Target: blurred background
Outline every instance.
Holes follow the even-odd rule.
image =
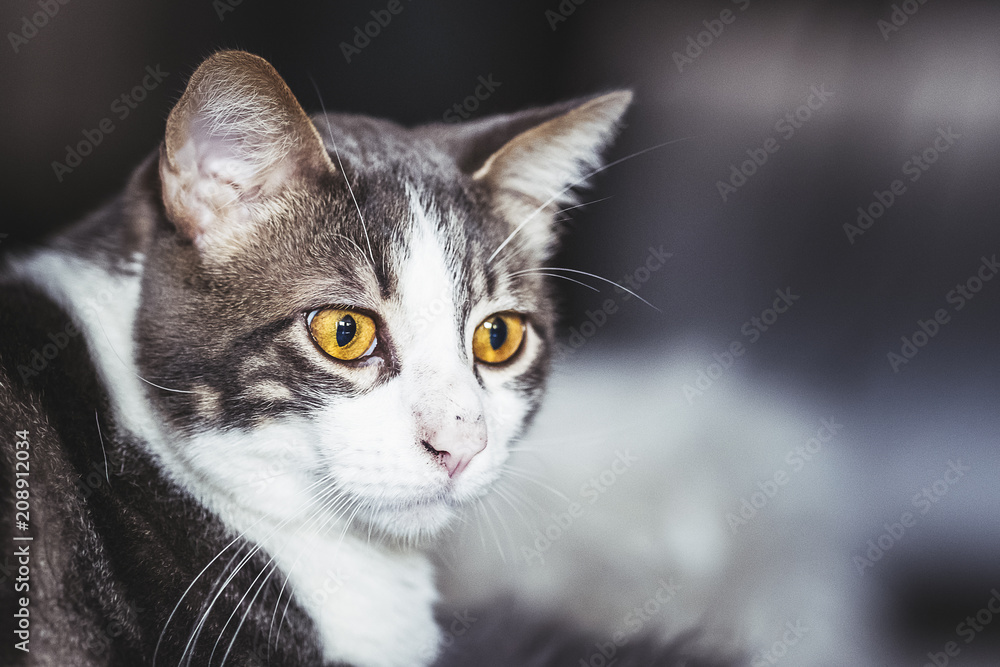
[[[0,250],[35,241],[119,192],[133,166],[158,145],[167,114],[199,61],[218,48],[242,48],[273,62],[308,111],[319,111],[318,87],[327,109],[371,114],[413,124],[508,111],[622,87],[634,89],[637,99],[609,161],[672,141],[602,172],[583,200],[594,203],[571,212],[565,246],[555,263],[629,283],[662,313],[602,287],[601,295],[565,282],[564,355],[583,357],[628,349],[674,351],[696,361],[685,384],[668,387],[681,406],[700,399],[689,391],[736,340],[746,349],[715,383],[781,388],[843,418],[859,462],[848,484],[864,509],[853,518],[858,541],[844,545],[844,563],[867,550],[866,539],[876,538],[957,459],[970,469],[864,578],[892,601],[891,627],[914,665],[956,637],[956,625],[984,607],[1000,581],[1000,428],[996,385],[1000,375],[1000,280],[992,280],[1000,248],[1000,6],[993,3],[932,0],[899,2],[635,2],[588,0],[410,2],[365,42],[356,36],[387,1],[285,3],[239,0],[155,3],[7,0],[0,8],[1,50]],[[981,655],[998,656],[999,619],[976,632],[974,649]],[[580,328],[608,297],[620,306],[601,326]],[[778,290],[796,297],[787,312],[768,314]],[[671,257],[647,264],[652,248]]]

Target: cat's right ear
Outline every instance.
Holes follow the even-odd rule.
[[[334,170],[317,131],[277,71],[265,59],[240,51],[221,51],[207,58],[193,74],[186,89],[168,117],[159,165],[165,211],[179,233],[202,251],[237,245],[250,234],[256,223],[272,215],[280,206],[283,195],[310,177]]]

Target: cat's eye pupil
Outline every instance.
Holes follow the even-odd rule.
[[[336,341],[338,346],[343,347],[349,344],[355,336],[357,327],[356,323],[353,317],[349,315],[346,315],[337,322]]]
[[[506,341],[508,334],[508,329],[506,324],[502,318],[497,317],[487,324],[490,330],[490,344],[493,350],[498,350]]]

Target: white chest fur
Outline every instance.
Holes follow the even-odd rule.
[[[403,667],[429,664],[437,655],[439,636],[432,612],[432,606],[437,597],[433,579],[433,569],[426,557],[415,553],[400,553],[368,544],[364,539],[349,535],[341,541],[338,534],[325,537],[312,534],[289,538],[279,531],[262,540],[264,548],[275,555],[281,570],[288,573],[289,584],[297,593],[297,599],[314,620],[324,643],[324,654],[327,659],[374,667]]]

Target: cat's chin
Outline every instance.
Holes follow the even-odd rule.
[[[352,528],[359,534],[377,534],[389,540],[412,544],[426,543],[453,525],[465,507],[475,502],[486,493],[498,475],[495,471],[479,470],[473,475],[467,475],[456,484],[448,482],[434,490],[426,489],[422,492],[410,493],[384,494],[395,498],[377,500],[367,497],[358,498],[362,507],[355,517],[357,524]]]
[[[421,543],[434,538],[455,521],[458,516],[458,507],[451,501],[444,498],[435,498],[395,504],[370,510],[364,518],[365,530],[369,527],[389,538],[409,543]]]

